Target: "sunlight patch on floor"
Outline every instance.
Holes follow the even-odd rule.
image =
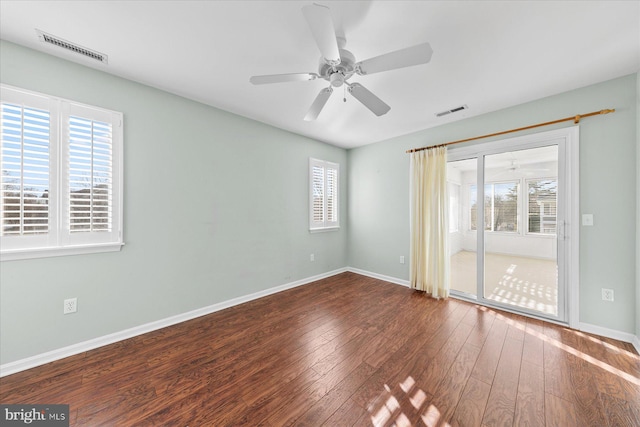
[[[416,385],[416,382],[412,376],[407,376],[404,381],[398,384],[400,390],[394,387],[394,390],[398,390],[395,397],[391,388],[386,384],[384,384],[384,389],[368,407],[372,424],[377,427],[387,426],[406,427],[413,426],[410,417],[419,417],[427,427],[450,427],[449,423],[441,419],[441,414],[437,407],[429,402],[429,396],[426,392]]]
[[[557,315],[558,294],[557,277],[557,261],[506,255],[485,253],[485,298],[502,303],[537,311],[546,314]],[[477,260],[475,252],[461,251],[451,256],[451,289],[473,295],[477,292]]]
[[[484,311],[489,312],[495,315],[497,319],[506,323],[510,326],[512,326],[549,344],[600,368],[619,377],[620,378],[640,387],[640,379],[624,371],[614,367],[609,364],[546,335],[526,327],[523,323],[514,321],[495,311],[485,307],[478,307]],[[639,356],[629,353],[632,358],[637,358]],[[571,332],[581,334],[580,332],[567,329]],[[594,338],[595,342],[605,343]],[[624,350],[618,349],[620,351],[624,352]]]

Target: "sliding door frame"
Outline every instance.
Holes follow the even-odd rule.
[[[448,161],[477,159],[477,201],[484,201],[484,170],[485,156],[507,152],[523,150],[554,145],[558,147],[558,217],[565,220],[557,222],[557,233],[558,251],[557,255],[558,271],[558,283],[564,282],[558,294],[558,316],[548,316],[536,311],[498,302],[484,298],[484,228],[476,230],[477,283],[476,302],[486,306],[500,309],[575,327],[579,324],[579,162],[579,125],[566,128],[487,142],[448,148]],[[484,209],[477,208],[477,224],[484,224]],[[462,294],[452,291],[452,296],[463,299],[470,299]]]

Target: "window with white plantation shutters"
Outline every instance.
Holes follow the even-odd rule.
[[[0,84],[1,94],[1,136],[0,163],[2,175],[0,181],[0,260],[7,260],[119,250],[122,245],[122,114]]]
[[[1,171],[0,198],[1,223],[0,236],[14,236],[47,234],[49,230],[50,130],[50,113],[46,110],[2,102],[1,107],[1,138],[2,150],[0,156]]]
[[[325,184],[325,169],[321,165],[311,164],[311,175],[312,189],[311,187],[312,199],[311,217],[312,224],[320,225],[324,223],[324,206]]]
[[[338,201],[337,197],[338,189],[338,171],[337,166],[334,168],[330,166],[327,166],[326,171],[326,219],[329,224],[337,224],[338,220]]]
[[[80,117],[70,116],[69,121],[69,166],[68,170],[69,184],[69,229],[70,233],[81,232],[96,232],[111,231],[113,215],[112,206],[113,197],[112,164],[112,124]]]
[[[310,159],[310,230],[316,230],[329,229],[339,227],[339,166],[338,164],[315,159]]]

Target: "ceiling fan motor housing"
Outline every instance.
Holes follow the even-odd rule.
[[[322,78],[330,82],[332,86],[339,87],[355,73],[355,56],[350,52],[345,49],[339,49],[340,57],[341,61],[340,64],[334,66],[327,64],[324,58],[320,58],[320,62],[318,74]]]

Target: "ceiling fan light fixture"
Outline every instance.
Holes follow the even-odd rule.
[[[333,87],[338,87],[342,86],[345,82],[345,77],[342,73],[338,72],[337,72],[330,75],[330,82]]]

